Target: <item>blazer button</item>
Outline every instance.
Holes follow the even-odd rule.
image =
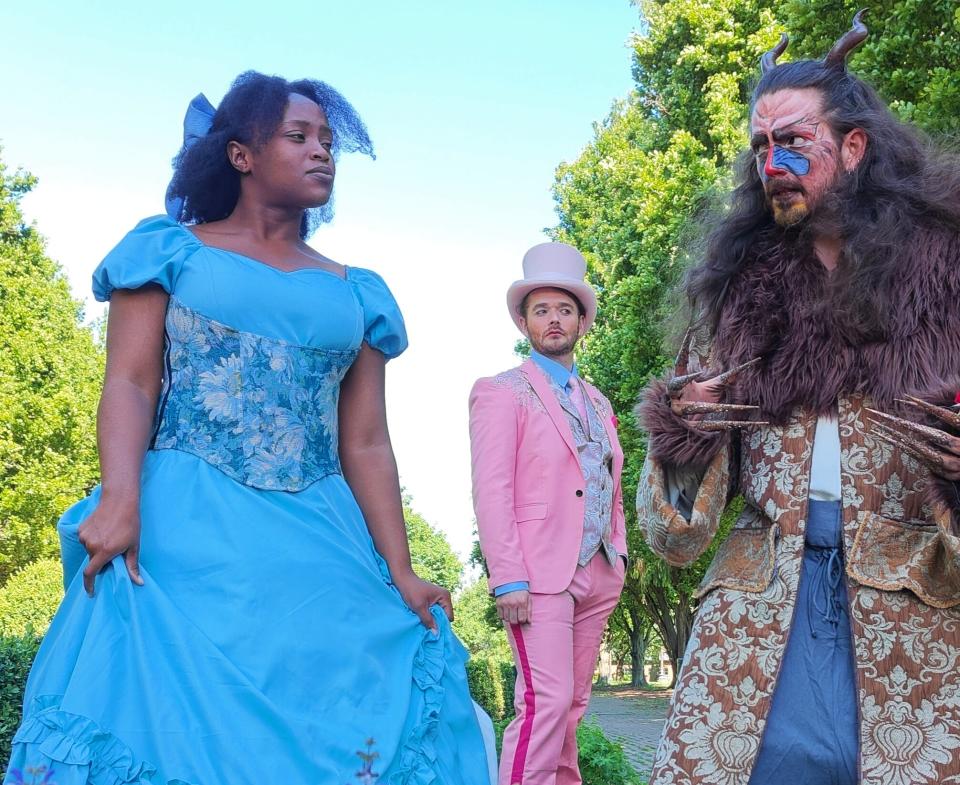
[[[583,492],[581,489],[577,489],[575,493],[577,497],[581,497],[583,496]]]

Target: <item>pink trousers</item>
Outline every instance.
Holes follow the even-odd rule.
[[[517,668],[514,700],[516,716],[505,730],[499,772],[499,785],[579,785],[582,781],[579,771],[576,729],[586,710],[603,632],[608,618],[618,601],[624,581],[624,561],[620,557],[612,567],[599,552],[583,567],[578,567],[567,590],[559,594],[533,594],[532,622],[505,625]]]

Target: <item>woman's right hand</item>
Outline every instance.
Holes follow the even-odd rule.
[[[119,554],[123,554],[127,571],[132,581],[137,585],[144,585],[139,569],[140,526],[139,504],[113,504],[103,499],[96,509],[78,529],[79,540],[89,555],[89,562],[83,571],[83,584],[88,595],[93,597],[95,579],[99,572]]]

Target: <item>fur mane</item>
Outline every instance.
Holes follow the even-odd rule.
[[[736,401],[760,405],[764,417],[783,424],[797,405],[821,414],[832,411],[839,395],[868,395],[880,409],[896,409],[894,399],[907,392],[940,403],[953,403],[953,396],[960,387],[960,237],[952,230],[918,228],[913,236],[902,240],[901,262],[886,283],[897,311],[887,316],[884,336],[858,343],[850,342],[836,317],[833,278],[841,286],[845,276],[829,273],[818,261],[809,242],[775,229],[764,233],[739,272],[732,276],[715,331],[711,363],[715,369],[729,368],[758,356],[763,362],[739,375],[732,396]]]

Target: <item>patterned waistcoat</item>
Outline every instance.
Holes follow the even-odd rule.
[[[584,527],[578,563],[584,567],[601,547],[607,560],[613,565],[618,554],[611,541],[611,521],[614,483],[611,472],[613,454],[610,440],[589,396],[579,380],[574,378],[573,382],[579,384],[587,416],[587,423],[583,422],[580,414],[567,392],[551,380],[551,386],[565,414],[576,444],[585,484],[585,504]]]

